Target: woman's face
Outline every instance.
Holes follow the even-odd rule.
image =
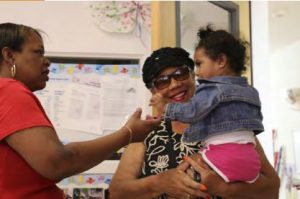
[[[48,75],[49,71],[48,67],[50,66],[50,62],[44,55],[44,47],[43,43],[42,38],[32,31],[28,36],[21,48],[21,52],[14,52],[15,57],[16,73],[15,79],[16,79],[22,82],[32,91],[43,89],[46,85],[46,83],[49,79]]]
[[[193,72],[189,72],[189,76],[187,79],[181,80],[175,80],[172,76],[170,84],[166,87],[162,89],[158,90],[159,89],[153,88],[151,90],[152,94],[160,93],[160,94],[171,102],[185,102],[189,100],[194,94],[195,90],[195,81],[194,74]],[[169,66],[171,67],[166,68],[160,72],[158,76],[156,77],[173,74],[181,67],[175,67]]]
[[[194,60],[196,68],[195,70],[195,74],[198,78],[207,79],[211,78],[218,75],[220,71],[219,70],[219,64],[218,60],[214,60],[212,59],[208,56],[203,48],[197,48],[194,54]]]

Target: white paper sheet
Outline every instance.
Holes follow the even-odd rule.
[[[100,103],[101,99],[101,89],[96,87],[86,85],[82,85],[74,83],[70,83],[68,86],[68,90],[65,94],[65,98],[66,108],[64,116],[62,119],[62,128],[71,129],[77,130],[100,135],[102,134],[101,125],[101,107]]]
[[[103,130],[105,134],[108,132],[119,129],[127,120],[137,107],[138,101],[137,84],[140,79],[135,78],[131,78],[125,75],[115,75],[117,76],[110,75],[106,75],[108,76],[103,76],[102,81],[102,106]]]
[[[66,107],[65,98],[65,94],[67,90],[68,86],[68,85],[59,81],[55,82],[51,82],[47,83],[47,87],[44,89],[35,93],[38,98],[40,101],[47,115],[50,119],[55,128],[61,128],[63,116]]]

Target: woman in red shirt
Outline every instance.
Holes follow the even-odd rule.
[[[140,120],[141,110],[139,109],[133,114],[124,126],[114,133],[94,140],[72,143],[64,145],[60,142],[53,126],[44,111],[38,99],[31,92],[45,88],[48,78],[50,62],[44,55],[44,46],[42,38],[40,34],[36,29],[23,25],[8,23],[2,23],[0,26],[0,47],[1,51],[0,58],[0,199],[61,199],[64,197],[62,191],[54,184],[64,178],[82,172],[100,163],[109,155],[130,142],[142,141],[145,137],[159,122],[159,120]]]

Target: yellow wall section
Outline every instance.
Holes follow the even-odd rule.
[[[249,42],[250,46],[249,46],[247,54],[249,58],[250,59],[248,65],[247,63],[247,68],[246,72],[243,76],[247,77],[249,83],[251,84],[252,80],[251,76],[252,72],[251,63],[251,56],[250,45],[251,47],[250,40],[250,5],[249,1],[232,1],[235,3],[239,5],[239,12],[240,20],[239,18],[240,34],[240,38]]]
[[[176,15],[175,2],[173,1],[152,1],[151,5],[152,7],[151,15],[152,19],[152,50],[155,50],[161,47],[167,47],[165,46],[175,47],[176,45]]]
[[[240,37],[245,40],[250,41],[250,16],[249,1],[235,1],[233,2],[239,5],[239,12],[240,17],[239,21],[240,31]]]

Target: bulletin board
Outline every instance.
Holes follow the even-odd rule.
[[[130,59],[103,59],[54,57],[50,57],[51,64],[50,69],[49,80],[45,89],[35,92],[46,112],[53,124],[61,140],[65,143],[86,140],[109,134],[119,129],[136,108],[138,106],[139,90],[137,86],[141,80],[139,60]]]

